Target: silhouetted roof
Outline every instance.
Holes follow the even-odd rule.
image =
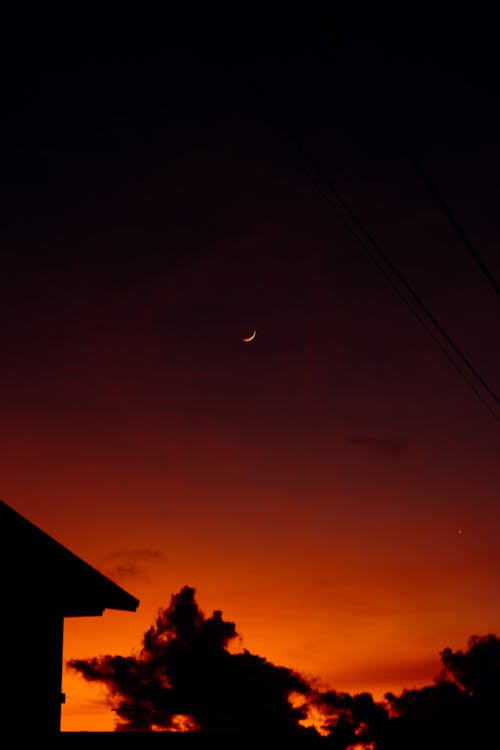
[[[0,595],[4,605],[6,596],[11,600],[43,605],[57,611],[65,617],[101,615],[105,609],[136,611],[139,601],[101,573],[0,500]]]

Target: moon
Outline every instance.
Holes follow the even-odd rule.
[[[254,340],[256,336],[256,330],[254,329],[252,333],[249,337],[243,338],[242,337],[242,341],[246,343],[250,342]]]

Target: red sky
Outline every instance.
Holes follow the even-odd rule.
[[[58,47],[28,46],[13,57],[4,140],[7,167],[1,296],[2,499],[141,600],[137,614],[107,612],[102,618],[65,621],[65,658],[132,652],[157,612],[184,585],[194,586],[202,610],[218,609],[235,622],[244,647],[279,664],[316,676],[334,689],[382,692],[427,683],[439,672],[439,650],[464,647],[469,635],[500,631],[498,527],[500,473],[498,424],[404,305],[301,172],[226,59],[223,45],[205,47],[183,27],[161,39],[147,23],[140,33],[129,26],[121,42],[102,36],[91,49],[82,32]],[[305,30],[291,18],[279,31],[271,24],[256,47],[242,30],[243,59],[410,283],[491,386],[499,390],[499,300],[429,196],[372,107],[338,63],[327,70],[314,39],[325,40],[313,22]],[[445,37],[442,26],[424,27],[426,43],[400,19],[398,34],[345,20],[350,43],[381,88],[491,270],[499,276],[497,192],[499,111],[489,95],[492,78],[487,52],[465,61],[459,50],[467,32],[477,41],[486,30],[459,24],[456,39]],[[64,673],[63,729],[112,728],[113,718],[102,696],[75,675]],[[255,327],[255,341],[241,343]]]

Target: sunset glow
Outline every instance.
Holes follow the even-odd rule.
[[[185,586],[193,587],[201,610],[235,623],[238,638],[230,650],[250,652],[305,676],[323,689],[383,696],[432,684],[441,671],[440,651],[465,648],[470,635],[500,634],[500,479],[498,405],[423,314],[435,340],[409,308],[419,306],[392,272],[387,279],[359,241],[388,269],[344,206],[335,213],[299,162],[308,150],[399,271],[494,390],[500,391],[500,318],[497,298],[470,254],[462,246],[368,96],[333,54],[327,25],[299,23],[290,10],[286,20],[235,24],[231,34],[194,32],[190,22],[147,25],[143,36],[132,24],[125,33],[53,40],[40,36],[15,53],[5,118],[1,295],[1,499],[140,601],[136,613],[106,610],[102,617],[65,618],[62,731],[113,731],[118,718],[110,692],[65,666],[70,659],[137,654],[159,611]],[[414,29],[401,17],[398,35],[370,11],[361,21],[345,8],[345,28],[350,47],[381,93],[498,279],[498,180],[500,109],[489,93],[497,83],[479,59],[463,61],[462,45],[415,19]],[[293,131],[303,150],[265,113],[268,98]],[[197,727],[191,715],[179,713],[170,730],[182,733]],[[258,103],[240,68],[245,68],[264,95]],[[321,728],[322,718],[312,707],[303,725]]]

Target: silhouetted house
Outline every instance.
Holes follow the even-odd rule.
[[[0,566],[2,606],[0,620],[0,736],[11,732],[21,735],[26,732],[44,736],[57,734],[60,730],[62,672],[63,618],[102,615],[105,609],[135,611],[140,602],[0,500]]]

